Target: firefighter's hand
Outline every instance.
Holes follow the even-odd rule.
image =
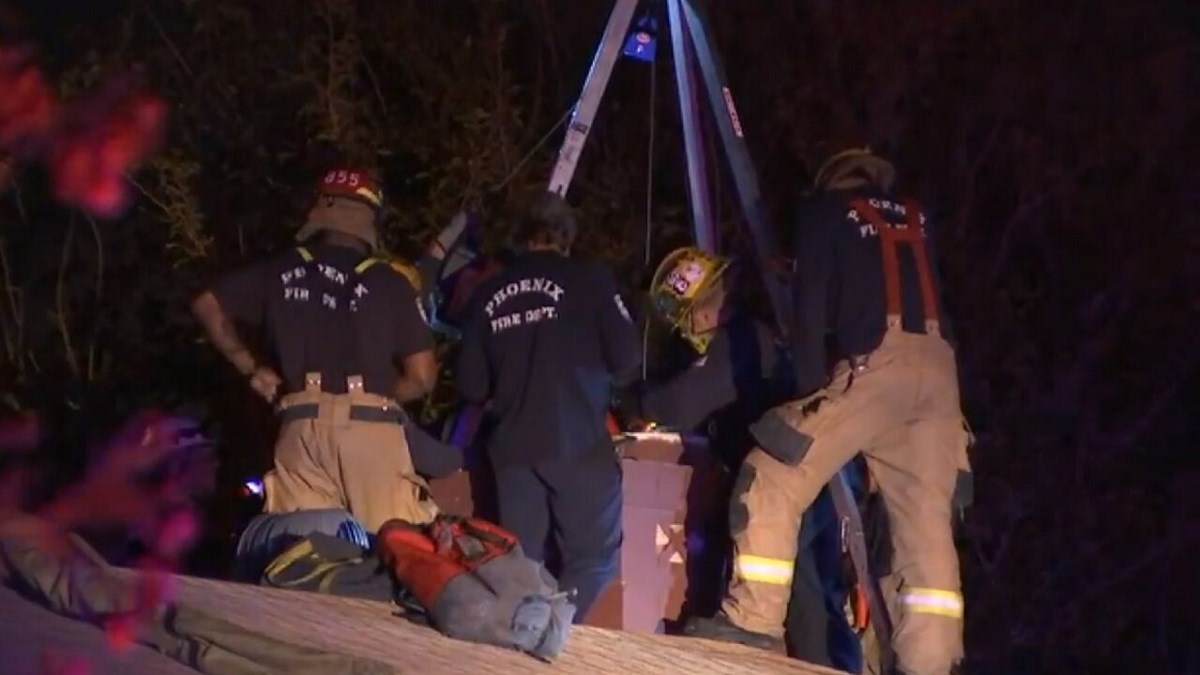
[[[627,432],[636,433],[652,431],[657,425],[651,421],[639,418],[640,417],[635,417],[626,421],[625,427]]]
[[[250,376],[250,385],[254,391],[264,398],[269,403],[274,403],[282,380],[278,374],[268,367],[258,366]]]

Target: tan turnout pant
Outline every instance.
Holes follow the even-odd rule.
[[[374,533],[389,519],[397,518],[416,523],[425,523],[433,519],[438,512],[425,483],[415,472],[403,426],[393,421],[366,421],[351,419],[352,407],[398,410],[399,406],[394,400],[352,389],[348,394],[329,394],[310,387],[305,391],[284,396],[280,411],[295,407],[316,404],[318,412],[315,418],[296,419],[283,422],[275,447],[274,468],[264,479],[266,496],[265,512],[283,513],[309,509],[344,508],[360,521],[368,532]]]
[[[758,447],[745,460],[731,504],[731,527],[735,548],[734,578],[722,608],[733,623],[746,630],[782,636],[801,518],[822,487],[861,449],[887,506],[893,542],[893,571],[885,591],[895,629],[893,640],[898,667],[908,675],[946,675],[962,656],[962,601],[957,553],[952,538],[951,502],[959,469],[966,470],[967,433],[961,412],[953,348],[937,335],[910,334],[892,327],[863,367],[840,362],[829,386],[816,394],[771,410],[798,439],[812,441],[798,463],[788,466]]]

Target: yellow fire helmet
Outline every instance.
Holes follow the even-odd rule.
[[[652,280],[650,292],[653,308],[703,355],[706,351],[713,331],[698,335],[691,332],[691,313],[697,302],[708,295],[715,287],[722,274],[729,268],[730,260],[707,253],[699,248],[690,246],[677,249],[666,256],[658,267]]]

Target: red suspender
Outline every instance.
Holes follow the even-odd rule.
[[[881,248],[886,297],[887,322],[889,327],[900,325],[901,319],[900,276],[897,250],[901,244],[907,244],[912,249],[922,295],[922,301],[927,333],[936,333],[939,315],[926,248],[921,226],[919,204],[912,200],[905,200],[906,218],[906,227],[899,227],[889,222],[864,198],[854,198],[849,204],[877,230]]]

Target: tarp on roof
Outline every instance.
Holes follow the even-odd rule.
[[[151,644],[187,663],[195,663],[196,649],[211,655],[197,664],[211,672],[308,672],[341,673],[386,672],[454,675],[489,671],[645,675],[661,673],[717,674],[756,673],[835,674],[839,672],[746,647],[691,638],[623,632],[577,625],[563,655],[549,665],[517,652],[448,638],[396,615],[397,609],[391,604],[187,577],[175,577],[175,605],[186,616],[164,617],[150,629]],[[87,603],[111,602],[111,587],[94,586],[115,580],[127,583],[134,578],[129,570],[59,571],[43,568],[42,596],[0,589],[0,657],[7,673],[34,672],[42,649],[92,657],[94,673],[169,673],[189,671],[158,653],[141,647],[119,655],[108,653],[101,630],[43,609],[66,588],[85,595]],[[79,599],[69,607],[57,607],[58,611],[80,610]],[[268,659],[255,670],[252,659]]]
[[[312,647],[303,642],[288,642],[261,634],[248,625],[228,621],[217,614],[198,609],[185,600],[159,604],[139,626],[136,641],[199,671],[215,675],[256,675],[275,672],[320,674],[379,675],[395,672],[393,667],[358,656]],[[90,548],[78,540],[74,548],[52,554],[27,539],[10,536],[0,539],[0,567],[9,586],[20,591],[27,599],[63,616],[100,624],[110,617],[122,616],[138,609],[139,589],[133,574],[107,566]],[[5,641],[6,652],[9,644],[20,648],[21,640]]]

